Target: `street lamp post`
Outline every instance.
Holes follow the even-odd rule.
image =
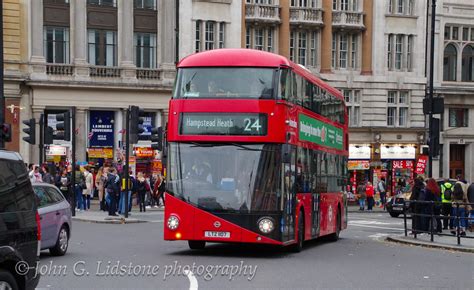
[[[430,41],[430,57],[429,88],[429,102],[430,106],[429,113],[429,135],[430,145],[429,143],[430,148],[429,152],[428,169],[428,173],[429,177],[432,177],[433,157],[435,153],[434,147],[435,148],[439,147],[434,143],[433,120],[433,93],[434,87],[433,89],[434,83],[434,59],[435,29],[436,7],[436,0],[431,0],[431,9],[432,7],[431,16]]]

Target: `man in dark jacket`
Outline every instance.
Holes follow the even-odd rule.
[[[117,203],[120,193],[120,177],[119,177],[115,168],[111,167],[110,169],[109,167],[109,172],[108,177],[105,188],[107,193],[109,197],[109,216],[117,216],[116,212],[117,208]]]
[[[467,194],[468,202],[470,203],[474,203],[474,182],[468,187]],[[471,205],[472,211],[471,209],[470,215],[469,226],[471,230],[471,232],[474,228],[474,205]]]
[[[414,181],[414,185],[412,189],[412,193],[410,197],[410,201],[419,201],[424,199],[422,192],[425,188],[424,181],[422,176],[418,176]],[[421,230],[421,217],[416,215],[417,216],[412,216],[412,233],[415,233],[417,231]],[[412,203],[410,206],[413,213],[414,214],[420,214],[422,210],[422,206],[419,204]]]

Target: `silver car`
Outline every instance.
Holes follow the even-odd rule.
[[[38,212],[40,216],[41,230],[41,250],[49,249],[51,254],[57,256],[61,256],[65,254],[68,248],[68,245],[71,234],[71,209],[70,205],[58,188],[53,185],[42,183],[33,184],[33,188],[38,200]]]

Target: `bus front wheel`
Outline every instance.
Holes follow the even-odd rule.
[[[298,220],[298,235],[297,239],[298,239],[296,244],[292,245],[292,249],[291,247],[292,252],[298,253],[302,251],[303,247],[304,237],[304,213],[302,210],[300,213],[300,217]]]
[[[193,250],[200,250],[205,248],[205,242],[203,241],[190,241],[192,240],[188,241],[189,248]]]

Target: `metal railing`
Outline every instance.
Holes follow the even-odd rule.
[[[473,219],[469,217],[469,211],[465,210],[465,216],[460,216],[460,206],[465,206],[469,205],[474,208],[474,203],[470,203],[452,202],[452,209],[456,208],[456,214],[452,216],[453,211],[451,209],[451,213],[448,217],[447,215],[435,214],[435,210],[439,209],[443,204],[442,202],[428,201],[404,201],[403,206],[404,230],[405,236],[408,236],[407,220],[409,215],[412,220],[412,232],[415,239],[417,239],[417,235],[423,233],[430,234],[430,241],[434,243],[434,235],[441,236],[457,237],[457,245],[461,245],[461,238],[474,239],[474,237],[466,234],[461,236],[461,221],[466,219],[466,225],[467,223],[466,232],[469,227],[469,222]],[[447,234],[439,232],[435,228],[434,224],[441,223],[441,220],[448,221],[450,225],[456,221],[457,226],[450,230],[455,232],[455,234]],[[428,222],[429,227],[427,231],[419,228],[421,220],[424,223]],[[415,211],[413,211],[413,207],[417,207]],[[413,227],[413,223],[415,223],[415,227]],[[409,209],[412,209],[410,212]]]

